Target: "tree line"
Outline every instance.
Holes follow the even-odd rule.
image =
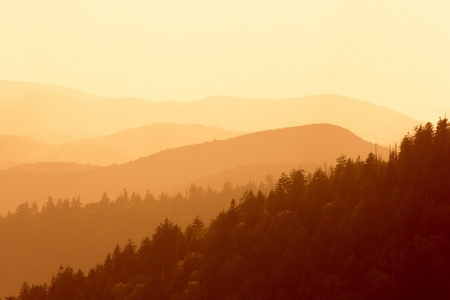
[[[117,243],[123,243],[130,239],[137,241],[142,239],[158,225],[161,220],[167,217],[184,228],[200,213],[206,222],[215,217],[219,212],[227,207],[230,199],[234,197],[239,198],[249,189],[261,188],[269,190],[274,183],[262,183],[258,186],[253,183],[240,186],[227,181],[219,191],[192,185],[182,194],[169,195],[164,193],[155,196],[149,192],[143,195],[125,190],[114,198],[104,193],[97,202],[83,204],[79,198],[67,199],[56,199],[48,198],[45,204],[39,206],[35,203],[26,202],[18,206],[16,210],[0,217],[0,267],[0,297],[16,292],[23,281],[37,283],[47,281],[60,265],[70,265],[77,269],[88,270],[104,257],[105,253]]]
[[[86,273],[62,265],[48,284],[23,284],[18,296],[7,299],[236,299],[450,299],[450,141],[450,126],[447,119],[440,119],[435,127],[430,123],[416,127],[413,133],[406,135],[400,145],[400,152],[393,148],[387,161],[381,160],[374,154],[353,160],[343,156],[338,158],[334,167],[307,174],[300,169],[281,175],[271,192],[249,190],[237,200],[232,199],[228,206],[206,225],[198,215],[184,230],[167,217],[158,225],[151,236],[145,238],[137,245],[130,239],[124,246],[116,245],[104,259]]]

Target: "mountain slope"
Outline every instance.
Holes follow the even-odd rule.
[[[44,173],[61,174],[74,172],[78,172],[90,170],[97,168],[97,166],[77,164],[77,163],[52,162],[42,162],[40,163],[36,163],[22,164],[15,166],[10,167],[5,170],[8,172],[33,173],[40,174]]]
[[[37,140],[28,138],[8,135],[0,135],[0,169],[20,163],[25,161],[40,152],[53,146],[52,144]]]
[[[363,140],[347,130],[337,126],[322,124],[318,124],[253,133],[226,140],[209,142],[167,150],[137,160],[126,164],[99,168],[84,172],[60,174],[45,174],[21,173],[4,171],[0,172],[0,197],[3,201],[0,208],[0,213],[13,208],[18,204],[26,200],[41,203],[49,196],[56,198],[68,198],[81,196],[83,202],[90,202],[98,199],[104,191],[116,196],[124,188],[142,193],[148,190],[156,194],[161,192],[185,187],[188,183],[217,173],[247,165],[260,164],[298,164],[301,168],[302,164],[322,166],[325,161],[332,163],[341,153],[355,159],[360,154],[363,158],[370,152],[375,150],[375,145]],[[387,149],[378,146],[378,153],[387,158]]]
[[[123,163],[167,149],[209,141],[216,139],[225,139],[237,136],[242,133],[224,130],[216,127],[209,127],[197,124],[184,125],[165,123],[159,123],[125,130],[109,135],[96,138],[85,139],[74,142],[63,144],[49,149],[34,160],[39,161],[50,161],[75,162],[83,164],[106,165]]]
[[[37,141],[32,144],[33,139],[15,136],[0,135],[0,146],[4,149],[0,154],[0,169],[25,164],[45,162],[60,162],[99,165],[106,165],[123,163],[167,149],[218,139],[225,139],[237,136],[243,133],[229,131],[214,127],[210,127],[197,124],[181,125],[177,124],[161,123],[134,128],[95,138],[83,139],[58,145]],[[58,133],[52,134],[58,139]]]
[[[57,94],[86,101],[96,101],[106,98],[98,96],[91,95],[72,89],[64,87],[51,85],[32,82],[23,82],[4,80],[0,80],[0,101],[9,100],[26,96],[31,94],[44,93],[53,94]]]
[[[84,139],[92,137],[88,135],[70,134],[61,131],[44,129],[40,129],[38,130],[34,130],[26,132],[19,132],[19,136],[31,138],[36,139],[57,145],[72,142],[79,140]]]
[[[203,113],[199,114],[214,116],[222,111],[228,111],[234,116],[232,124],[226,117],[215,121],[212,117],[204,123],[214,122],[220,127],[234,129],[238,127],[248,131],[252,131],[273,128],[280,128],[317,123],[329,123],[349,129],[357,135],[365,139],[376,143],[387,144],[399,141],[407,131],[416,126],[419,122],[407,116],[367,102],[336,95],[315,95],[311,96],[288,99],[271,100],[263,99],[252,99],[228,97],[209,97],[193,103]]]

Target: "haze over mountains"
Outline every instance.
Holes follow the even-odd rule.
[[[366,102],[335,95],[320,95],[288,99],[254,99],[230,97],[210,97],[191,102],[154,102],[133,98],[105,98],[87,95],[60,88],[34,86],[30,89],[25,82],[23,91],[19,92],[21,83],[2,81],[0,85],[0,134],[25,135],[31,132],[50,131],[62,132],[68,135],[83,136],[97,136],[109,134],[126,129],[152,124],[165,122],[181,124],[190,124],[195,123],[223,128],[229,130],[250,132],[316,123],[329,123],[344,127],[366,140],[386,145],[399,141],[407,131],[420,123],[412,118]]]
[[[66,88],[30,83],[0,81],[0,141],[2,148],[0,155],[0,168],[15,167],[0,173],[2,202],[0,211],[5,211],[24,201],[36,201],[41,203],[48,197],[61,198],[81,196],[84,202],[95,201],[105,191],[115,195],[125,188],[143,193],[148,189],[155,193],[184,190],[191,182],[218,187],[231,177],[243,184],[250,180],[259,181],[269,174],[278,176],[281,170],[287,171],[298,166],[312,170],[326,161],[331,165],[341,153],[354,158],[358,155],[364,156],[375,149],[374,143],[391,145],[417,124],[416,120],[370,103],[334,95],[321,95],[279,100],[226,97],[210,97],[192,102],[154,102],[133,98],[109,98],[93,96]],[[386,148],[378,147],[378,152],[387,158]],[[333,125],[297,126],[314,123],[328,123]],[[260,132],[234,138],[242,132]],[[226,140],[194,145],[218,139]],[[102,168],[93,168],[98,165],[106,166]]]
[[[4,135],[0,135],[0,169],[6,168],[12,166],[23,163],[38,153],[40,153],[46,149],[50,148],[52,144],[37,140],[29,138],[18,136]]]
[[[25,151],[23,148],[28,149],[27,155],[22,155],[22,160],[20,160],[20,153],[14,156],[16,162],[26,163],[49,162],[62,162],[97,165],[108,165],[128,162],[136,159],[145,156],[167,149],[209,141],[217,139],[226,139],[242,134],[241,132],[226,131],[216,127],[191,124],[184,125],[165,123],[158,123],[125,130],[109,135],[93,138],[83,139],[58,145],[51,145],[36,141],[35,143],[42,146],[34,151],[24,143],[10,144],[8,152]],[[25,140],[30,142],[33,140],[17,137],[16,140]]]
[[[0,171],[0,198],[9,200],[1,203],[0,209],[3,213],[24,201],[44,203],[49,196],[56,198],[70,198],[80,196],[83,202],[97,201],[104,191],[116,196],[124,188],[144,194],[148,189],[155,194],[170,190],[184,190],[188,184],[206,177],[243,166],[262,165],[296,164],[300,166],[323,166],[324,162],[334,163],[335,159],[342,154],[355,159],[360,154],[363,158],[370,152],[374,152],[376,146],[359,138],[348,130],[334,125],[318,124],[252,133],[226,140],[216,141],[170,149],[124,164],[98,168],[82,172],[72,172],[63,174],[10,171]],[[386,158],[388,154],[387,148],[377,146],[378,153]],[[246,177],[244,182],[233,183],[246,183],[253,178]]]
[[[188,224],[197,213],[208,220],[218,212],[226,208],[232,195],[237,201],[246,190],[258,187],[267,192],[275,186],[273,180],[295,168],[313,172],[319,168],[325,169],[325,176],[338,157],[344,156],[351,159],[364,158],[371,152],[384,159],[388,159],[389,149],[380,145],[392,145],[399,140],[419,122],[406,116],[366,102],[335,95],[322,95],[280,100],[227,97],[210,97],[192,102],[153,102],[132,98],[109,98],[93,96],[68,89],[37,84],[0,82],[0,220],[17,215],[24,211],[43,212],[55,205],[62,207],[73,205],[90,209],[109,203],[120,204],[120,199],[113,202],[104,201],[106,193],[112,199],[131,195],[131,199],[140,199],[137,193],[145,198],[147,208],[141,211],[138,200],[132,218],[146,220],[151,228],[165,215],[184,225]],[[10,258],[21,257],[14,246],[4,249],[5,266],[17,273],[9,282],[21,280],[43,280],[63,261],[85,268],[100,260],[103,252],[112,247],[116,237],[134,237],[128,228],[119,234],[121,221],[112,205],[111,214],[103,217],[97,233],[85,232],[78,245],[91,244],[90,252],[73,260],[76,246],[66,246],[71,226],[77,227],[75,221],[60,232],[61,236],[47,244],[52,257],[35,266],[30,275],[26,260],[19,271]],[[38,236],[45,241],[46,235],[36,232],[31,240]],[[96,222],[99,216],[94,213],[90,217]],[[102,238],[104,246],[95,247]],[[15,210],[18,214],[7,214]]]
[[[68,88],[64,87],[44,84],[32,82],[20,82],[16,81],[0,80],[0,101],[6,101],[42,93],[52,94],[56,94],[81,100],[88,101],[96,101],[106,99],[106,97],[97,96],[88,94],[83,92]]]
[[[168,2],[160,1],[0,1],[0,143],[0,300],[67,300],[356,299],[450,299],[450,120],[450,58],[450,1],[429,1],[416,5],[401,1],[327,1],[326,5],[318,1],[189,1]]]

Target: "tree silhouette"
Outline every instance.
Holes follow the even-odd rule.
[[[392,152],[387,163],[370,153],[366,159],[351,160],[344,156],[339,157],[329,176],[320,169],[309,175],[300,169],[281,176],[270,193],[249,190],[236,200],[232,197],[227,208],[218,213],[207,226],[197,214],[184,230],[167,218],[157,226],[151,238],[144,238],[138,248],[131,239],[122,247],[117,245],[101,264],[97,265],[86,274],[68,267],[60,267],[48,286],[23,284],[18,299],[303,299],[450,299],[450,293],[450,199],[450,127],[447,119],[440,119],[435,129],[430,123],[417,127],[412,135],[406,135],[401,144],[400,153]],[[49,200],[41,213],[36,213],[27,203],[20,206],[16,212],[0,220],[2,225],[13,223],[19,219],[28,220],[31,225],[38,216],[43,223],[47,218],[70,217],[73,211],[89,211],[89,206],[83,207],[62,201],[56,205]],[[156,205],[153,201],[140,199],[131,193],[127,201],[118,201],[102,208],[109,209],[115,205],[123,211],[131,210],[135,215],[134,205]],[[191,197],[200,193],[202,198],[214,197],[214,193],[192,188]],[[232,196],[233,190],[228,185],[227,195]]]

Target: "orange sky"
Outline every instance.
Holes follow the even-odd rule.
[[[435,120],[437,114],[450,107],[450,1],[360,1],[352,0],[310,1],[288,0],[266,1],[257,0],[200,1],[98,0],[94,1],[26,0],[1,0],[0,7],[0,79],[38,82],[65,86],[96,94],[111,96],[127,95],[152,100],[193,100],[212,95],[223,95],[270,98],[283,98],[322,93],[332,93],[369,101],[423,119]]]

